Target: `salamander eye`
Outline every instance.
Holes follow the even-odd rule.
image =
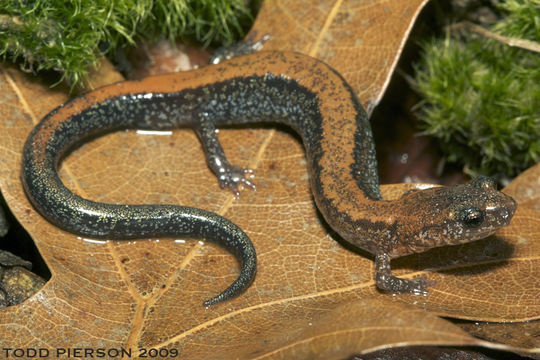
[[[485,216],[484,211],[481,210],[475,207],[471,207],[464,210],[463,213],[461,220],[466,227],[476,227],[480,225],[484,220]]]

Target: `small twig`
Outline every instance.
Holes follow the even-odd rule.
[[[448,27],[449,30],[458,30],[465,29],[483,36],[500,42],[505,44],[509,46],[516,47],[538,53],[540,53],[540,45],[539,43],[523,39],[503,36],[490,31],[480,26],[467,21],[459,22]]]

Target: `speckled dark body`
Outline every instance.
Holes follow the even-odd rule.
[[[468,242],[488,235],[508,223],[515,209],[515,204],[511,198],[495,190],[492,182],[482,179],[467,185],[414,192],[394,201],[382,201],[379,189],[374,148],[368,118],[352,90],[339,74],[323,63],[307,56],[293,53],[260,53],[239,58],[220,64],[191,72],[152,77],[138,82],[125,82],[102,88],[75,99],[50,113],[33,130],[24,148],[22,180],[26,191],[34,206],[51,222],[66,230],[87,236],[111,239],[181,235],[208,239],[229,248],[241,259],[242,269],[239,278],[226,290],[204,304],[210,305],[230,298],[245,290],[254,278],[256,266],[256,255],[251,241],[235,224],[217,214],[194,208],[170,205],[119,205],[98,203],[77,197],[62,184],[56,170],[59,160],[72,145],[87,137],[113,130],[129,128],[148,129],[170,129],[185,125],[195,128],[201,139],[210,168],[216,173],[222,185],[234,188],[242,180],[237,168],[228,163],[215,134],[215,126],[256,122],[279,122],[288,125],[300,134],[306,149],[314,198],[326,221],[346,240],[376,255],[376,280],[379,288],[400,292],[425,291],[425,281],[397,279],[390,274],[390,258],[425,250],[431,247]],[[463,211],[476,222],[470,230],[459,225],[463,220]],[[471,205],[482,213],[482,223],[478,224]]]

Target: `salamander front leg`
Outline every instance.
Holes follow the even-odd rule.
[[[243,185],[255,189],[255,184],[245,177],[250,176],[255,172],[253,170],[244,168],[230,164],[226,157],[223,149],[218,139],[216,129],[213,123],[207,119],[205,115],[201,115],[201,119],[195,125],[195,129],[201,141],[206,157],[207,162],[209,167],[218,179],[221,188],[228,188],[237,196],[239,196],[239,185]]]
[[[390,250],[385,246],[378,249],[375,258],[375,276],[376,284],[379,289],[395,293],[403,293],[424,294],[428,293],[427,287],[431,285],[426,278],[416,278],[412,280],[402,279],[391,275],[390,256]]]

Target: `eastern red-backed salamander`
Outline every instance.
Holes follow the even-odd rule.
[[[375,281],[378,287],[386,291],[421,293],[426,291],[427,281],[423,278],[408,280],[391,276],[390,259],[440,246],[466,243],[488,236],[500,227],[507,225],[515,212],[516,204],[512,198],[496,190],[496,186],[490,178],[481,177],[468,184],[414,191],[392,201],[383,200],[380,193],[374,147],[368,118],[352,89],[337,72],[321,61],[296,53],[264,52],[232,59],[223,63],[188,72],[154,76],[138,81],[123,82],[101,88],[74,99],[52,111],[33,130],[24,146],[22,178],[26,193],[37,210],[52,223],[70,232],[95,238],[118,239],[167,236],[186,236],[207,239],[224,246],[237,255],[241,264],[241,274],[226,290],[203,304],[210,305],[229,299],[243,292],[253,280],[256,272],[256,252],[248,236],[228,219],[211,212],[195,208],[172,205],[127,205],[99,203],[81,198],[64,186],[57,173],[57,165],[64,154],[75,144],[88,137],[118,129],[168,129],[184,126],[194,127],[200,137],[209,166],[219,179],[221,185],[236,190],[238,183],[252,184],[244,177],[245,171],[229,164],[215,132],[217,126],[258,122],[284,123],[300,134],[305,147],[313,196],[320,211],[330,226],[345,240],[375,255],[376,263]]]

